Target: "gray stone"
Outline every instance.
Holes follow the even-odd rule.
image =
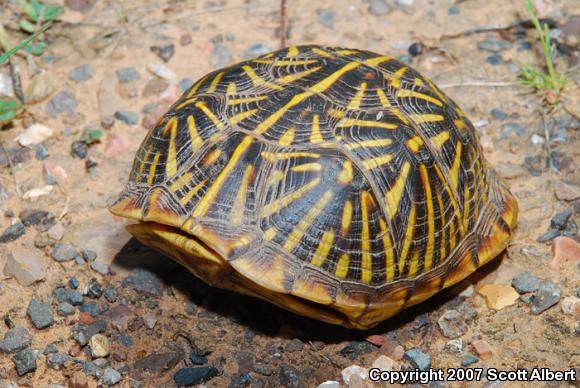
[[[461,353],[463,349],[463,340],[459,338],[458,339],[454,339],[447,342],[444,348],[446,350],[451,353]]]
[[[509,41],[492,37],[483,40],[478,43],[478,47],[480,50],[489,52],[496,53],[512,48],[512,43]]]
[[[412,365],[420,370],[426,370],[430,367],[431,363],[431,358],[429,354],[422,352],[419,348],[414,348],[409,350],[404,353],[405,358],[409,360]]]
[[[134,290],[139,293],[148,295],[161,296],[164,288],[163,284],[157,275],[145,269],[139,268],[133,270],[131,274],[124,279],[123,279],[122,283],[124,287],[128,287]]]
[[[107,322],[104,320],[98,320],[88,325],[77,325],[73,330],[73,338],[82,346],[86,345],[92,336],[99,333],[104,333],[107,328]]]
[[[544,243],[549,242],[553,240],[557,237],[561,235],[561,231],[557,229],[551,229],[539,236],[536,240],[537,242]]]
[[[139,115],[137,112],[129,111],[117,111],[115,114],[115,118],[129,125],[133,125],[137,124],[139,119]]]
[[[209,380],[219,374],[219,370],[214,367],[195,367],[193,368],[183,368],[179,370],[175,373],[173,377],[175,382],[177,386],[192,386],[200,384]]]
[[[479,360],[479,358],[472,354],[468,353],[462,355],[461,362],[462,366],[468,366],[478,362]]]
[[[42,160],[46,159],[49,155],[49,154],[46,148],[43,144],[38,144],[36,148],[35,156],[37,160]]]
[[[384,0],[370,0],[369,3],[368,12],[376,16],[380,16],[385,15],[392,11],[392,7]]]
[[[57,311],[60,316],[69,316],[74,314],[75,310],[74,306],[67,302],[62,302],[60,303],[59,303]]]
[[[215,43],[210,57],[211,57],[210,61],[214,67],[221,68],[231,64],[232,60],[232,56],[229,47],[223,44],[218,42],[219,43]]]
[[[461,336],[466,332],[467,328],[463,321],[462,315],[456,310],[446,310],[438,320],[438,324],[444,336],[448,338],[456,338]]]
[[[272,49],[270,45],[265,44],[261,43],[257,43],[250,46],[246,51],[244,55],[244,59],[248,59],[260,56],[268,53],[273,50]]]
[[[103,369],[101,368],[96,364],[92,361],[87,361],[89,362],[84,362],[82,365],[82,371],[87,374],[93,376],[97,378],[101,378],[103,374]]]
[[[52,369],[61,370],[65,369],[68,365],[65,365],[73,360],[69,355],[62,353],[49,353],[46,358],[46,362],[48,367]]]
[[[503,58],[498,54],[494,54],[486,58],[486,63],[490,64],[495,66],[500,64],[503,62]]]
[[[53,294],[59,302],[67,302],[73,305],[81,305],[83,302],[83,296],[77,291],[69,288],[60,287],[53,289]]]
[[[288,365],[284,364],[280,366],[279,374],[279,378],[280,384],[288,388],[296,388],[301,387],[300,379],[300,375],[298,371],[295,367]]]
[[[569,208],[559,213],[558,213],[551,218],[550,224],[551,228],[555,229],[564,230],[566,227],[571,216],[573,212],[573,208]]]
[[[116,384],[120,382],[121,380],[121,374],[116,370],[112,368],[106,368],[103,373],[101,379],[102,382],[106,385],[111,386]]]
[[[166,44],[168,45],[156,46],[151,46],[150,49],[155,54],[166,63],[172,58],[175,53],[175,48],[174,44]]]
[[[192,79],[186,78],[180,81],[178,85],[179,85],[180,90],[181,90],[184,92],[190,88],[193,84],[194,82]]]
[[[461,10],[460,6],[456,5],[452,5],[448,10],[448,14],[451,15],[455,15],[460,14]]]
[[[533,292],[537,290],[540,284],[540,282],[538,278],[530,273],[526,271],[525,272],[521,272],[516,275],[512,280],[511,285],[515,288],[518,293],[523,294]]]
[[[27,314],[31,320],[33,324],[37,329],[42,329],[51,326],[54,322],[52,305],[48,302],[40,301],[34,297],[33,297],[30,302],[27,310]]]
[[[37,367],[36,360],[40,352],[39,350],[31,349],[26,349],[20,351],[13,356],[12,359],[16,367],[18,375],[22,376],[30,372],[35,370]]]
[[[76,98],[73,93],[67,90],[64,90],[57,93],[48,103],[46,107],[47,112],[48,116],[53,118],[63,113],[71,114],[74,113],[78,105]]]
[[[504,120],[508,117],[507,113],[499,109],[495,108],[493,108],[490,113],[496,120]]]
[[[317,18],[318,16],[318,21],[325,27],[331,29],[333,29],[334,25],[336,21],[336,12],[330,9],[317,9],[316,12]]]
[[[94,67],[90,64],[85,64],[77,67],[70,72],[68,76],[71,80],[77,83],[81,83],[86,81],[92,78],[95,72]]]
[[[30,345],[32,341],[32,338],[29,333],[23,326],[17,326],[7,331],[2,341],[0,341],[0,349],[2,352],[9,353],[15,352],[24,349]]]
[[[561,290],[559,286],[553,282],[549,281],[544,281],[540,283],[540,284],[536,293],[531,301],[530,307],[533,314],[537,315],[548,309],[558,303],[561,297]]]
[[[77,248],[71,243],[56,243],[53,248],[51,256],[55,260],[59,262],[63,262],[75,260],[77,257],[81,257],[81,254]]]
[[[112,284],[108,284],[104,289],[104,290],[103,294],[106,300],[111,303],[115,303],[117,301],[118,297],[118,293],[116,289]]]
[[[5,276],[13,276],[21,286],[28,286],[37,281],[44,279],[46,272],[43,264],[43,260],[36,252],[21,246],[15,246],[8,255],[3,271]]]
[[[293,339],[286,345],[285,350],[289,352],[303,351],[302,350],[304,346],[304,345],[302,341],[298,339]]]
[[[107,264],[100,262],[96,261],[92,261],[94,262],[91,262],[90,267],[97,272],[104,276],[108,274],[109,272],[109,267]]]
[[[17,222],[13,224],[6,228],[2,235],[0,235],[0,243],[4,243],[12,241],[14,241],[24,235],[26,232],[25,226],[20,222]]]
[[[121,69],[116,71],[116,75],[119,82],[122,83],[127,83],[133,81],[139,80],[140,76],[136,69],[132,67],[128,67],[128,68]]]

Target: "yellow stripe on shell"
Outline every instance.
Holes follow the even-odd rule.
[[[247,65],[242,66],[242,68],[248,76],[252,82],[255,87],[264,86],[270,89],[277,90],[281,90],[284,88],[283,87],[274,83],[265,80],[258,76],[253,68]]]
[[[297,200],[301,198],[308,192],[313,189],[320,184],[321,178],[318,177],[281,198],[277,198],[274,202],[264,205],[262,209],[261,216],[263,218],[269,217],[273,214],[278,212],[282,209],[288,206]]]
[[[344,202],[344,205],[341,220],[341,225],[340,234],[343,236],[347,236],[349,230],[352,222],[353,208],[352,202],[348,200]]]
[[[379,56],[374,58],[366,59],[364,62],[368,65],[373,66],[377,66],[385,62],[388,62],[393,60],[393,57],[389,56]]]
[[[227,119],[232,124],[237,124],[246,119],[252,116],[258,112],[258,109],[252,109],[247,111],[239,113]]]
[[[287,146],[292,144],[294,140],[295,136],[295,127],[291,127],[281,136],[278,142],[279,145],[283,146]]]
[[[188,172],[180,176],[169,186],[171,191],[174,193],[176,192],[192,180],[193,174],[192,172]]]
[[[456,145],[455,156],[452,166],[450,170],[450,178],[452,186],[453,192],[457,192],[459,181],[458,182],[462,150],[462,144],[459,140]]]
[[[159,160],[160,156],[160,152],[156,152],[154,156],[153,161],[150,166],[147,183],[150,187],[151,186],[155,177],[156,170]]]
[[[337,180],[340,183],[345,185],[350,183],[352,181],[353,177],[353,169],[352,162],[349,160],[345,160],[345,161],[339,174]]]
[[[444,120],[444,116],[439,114],[412,114],[408,117],[416,124],[429,123],[442,121]]]
[[[411,209],[409,210],[407,227],[406,228],[401,255],[399,258],[399,273],[403,273],[404,268],[408,253],[413,237],[416,219],[416,212],[415,205],[413,202],[411,205]]]
[[[383,147],[392,144],[392,139],[388,139],[384,138],[386,139],[379,139],[371,140],[359,141],[355,143],[347,143],[346,145],[347,149],[351,150],[352,149],[362,148],[377,147]]]
[[[266,60],[256,59],[258,60],[253,60],[252,62],[260,64],[266,64],[271,65],[275,67],[297,65],[304,65],[313,64],[318,62],[318,60],[312,59],[297,60],[295,59],[288,60],[276,59],[272,59]]]
[[[393,246],[389,232],[387,228],[386,222],[381,218],[379,222],[381,233],[383,236],[383,244],[385,252],[386,276],[386,280],[388,281],[393,279],[395,275],[395,270],[394,253]]]
[[[290,169],[290,171],[295,172],[306,172],[317,171],[321,171],[322,167],[319,163],[308,163],[300,165],[294,166]]]
[[[212,122],[218,130],[219,130],[223,129],[224,125],[224,124],[214,113],[214,112],[209,109],[205,103],[200,101],[195,104],[195,106],[201,110]]]
[[[195,118],[191,115],[187,117],[188,130],[191,142],[191,147],[193,151],[197,150],[201,145],[203,142],[202,138],[199,135],[195,121]]]
[[[350,261],[349,256],[347,253],[343,253],[339,258],[335,271],[335,276],[339,278],[345,278],[348,273],[349,265]]]
[[[435,146],[439,147],[439,148],[443,146],[443,145],[450,137],[449,131],[443,131],[438,134],[430,138],[430,140]]]
[[[224,72],[222,71],[215,76],[206,92],[208,93],[212,93],[216,90],[217,86],[223,77],[224,76]]]
[[[180,199],[180,203],[184,206],[185,206],[190,202],[194,195],[200,191],[202,187],[204,187],[208,179],[204,179],[199,183],[191,190],[184,196]]]
[[[314,114],[313,117],[312,126],[312,130],[310,138],[310,142],[314,144],[320,143],[324,140],[323,139],[320,129],[319,116],[318,114]]]
[[[337,125],[337,127],[341,128],[355,126],[368,127],[388,129],[396,129],[398,126],[392,123],[382,122],[368,120],[348,119],[342,119]]]
[[[347,108],[353,110],[359,109],[362,101],[366,92],[367,86],[367,82],[362,82],[358,88],[357,92],[351,101],[348,103]]]
[[[334,232],[330,230],[326,230],[323,234],[311,260],[311,264],[318,267],[321,267],[327,258],[330,250],[334,241]]]
[[[424,270],[426,271],[431,270],[435,248],[434,244],[435,234],[435,229],[434,210],[431,186],[430,184],[427,170],[424,164],[419,164],[419,170],[425,193],[425,203],[427,210],[427,245],[424,257]]]
[[[230,219],[232,223],[236,224],[240,224],[243,219],[244,211],[246,207],[247,191],[248,193],[249,184],[253,174],[253,165],[248,164],[244,173],[241,181],[239,185],[237,194],[232,207],[231,215]]]
[[[364,166],[367,170],[371,170],[382,166],[390,162],[393,158],[394,157],[390,154],[386,154],[374,158],[363,160],[363,164]]]
[[[417,92],[413,90],[405,89],[401,90],[400,90],[395,94],[399,98],[410,97],[419,99],[430,102],[441,107],[443,106],[443,103],[439,100],[423,93]]]
[[[396,214],[398,210],[399,204],[403,195],[405,191],[405,184],[411,167],[410,162],[406,161],[403,165],[400,173],[395,182],[389,191],[387,192],[385,200],[386,204],[386,209],[390,219],[393,219]]]
[[[314,68],[286,75],[276,79],[276,81],[284,84],[288,84],[296,81],[311,74],[312,74],[321,69],[321,67],[319,66]]]
[[[176,174],[177,170],[177,159],[176,140],[178,121],[177,117],[173,117],[168,120],[165,128],[165,132],[169,131],[170,136],[169,143],[167,160],[166,161],[165,170],[167,177],[171,177]]]
[[[407,143],[407,147],[411,152],[416,153],[421,149],[424,144],[424,143],[421,137],[417,135],[415,135],[407,140],[406,145]]]
[[[321,154],[309,152],[284,152],[278,153],[274,152],[262,151],[261,156],[265,159],[270,161],[285,160],[293,158],[301,157],[314,158],[319,158]]]
[[[268,98],[269,97],[262,95],[257,96],[245,97],[235,98],[228,100],[227,105],[237,105],[246,103],[250,103],[264,100]]]
[[[369,283],[372,279],[372,257],[370,253],[371,248],[370,239],[370,234],[368,205],[374,202],[372,194],[364,190],[361,194],[361,216],[362,220],[361,241],[361,280],[365,283]]]

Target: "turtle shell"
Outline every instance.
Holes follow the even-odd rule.
[[[365,329],[459,281],[503,251],[516,224],[517,202],[484,158],[475,129],[462,110],[426,77],[392,57],[361,50],[315,46],[299,46],[280,50],[207,74],[186,91],[148,134],[137,152],[126,188],[111,206],[112,213],[139,221],[128,229],[141,241],[163,251],[207,283],[262,298],[297,313],[334,324]]]

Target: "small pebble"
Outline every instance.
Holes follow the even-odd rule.
[[[25,226],[20,222],[16,222],[7,228],[6,228],[4,232],[0,236],[0,243],[4,243],[16,240],[25,234],[26,232]]]
[[[68,284],[72,289],[77,289],[79,287],[80,283],[76,277],[73,277],[69,279]]]
[[[286,345],[285,350],[289,352],[303,351],[302,350],[304,346],[304,345],[302,341],[298,339],[293,339]]]
[[[38,145],[53,135],[53,130],[46,126],[38,123],[32,125],[28,127],[19,135],[15,139],[21,146],[25,147],[29,147],[33,146]]]
[[[108,274],[109,272],[109,266],[106,264],[98,261],[94,261],[90,263],[90,267],[97,272],[104,276]]]
[[[491,113],[492,116],[497,120],[503,121],[504,120],[508,117],[507,113],[499,109],[495,108],[493,108],[490,113]]]
[[[423,48],[421,44],[422,43],[416,42],[414,43],[413,43],[409,46],[408,51],[411,56],[414,57],[421,55],[423,51]]]
[[[503,60],[501,56],[502,55],[496,54],[489,56],[486,59],[486,63],[493,65],[497,65],[501,64]]]
[[[455,15],[460,14],[461,10],[461,8],[457,5],[452,5],[448,10],[448,14],[451,15]]]
[[[412,365],[422,371],[426,370],[430,367],[431,363],[431,358],[429,354],[422,352],[419,348],[414,348],[409,350],[404,353],[405,358],[409,360]]]
[[[268,53],[273,50],[272,49],[270,45],[259,43],[258,44],[254,44],[252,45],[248,48],[243,56],[243,58],[248,59],[256,57],[261,56]]]
[[[120,83],[127,83],[133,81],[139,80],[140,76],[136,69],[132,67],[127,68],[121,69],[116,71],[117,78]]]
[[[551,269],[558,270],[565,268],[572,267],[572,265],[580,260],[580,244],[570,237],[561,236],[556,238],[555,238],[552,244],[552,258],[548,264]]]
[[[186,91],[192,86],[194,82],[192,79],[186,78],[180,81],[178,85],[181,91],[185,92]]]
[[[567,209],[554,215],[551,220],[550,223],[551,228],[555,229],[564,230],[566,227],[571,216],[572,216],[573,211],[572,207]]]
[[[396,362],[396,361],[384,355],[380,355],[374,362],[373,361],[372,368],[377,368],[381,370],[382,371],[392,371],[397,363]]]
[[[115,303],[117,301],[118,297],[118,293],[116,289],[112,284],[108,284],[105,288],[103,294],[106,300],[111,303]]]
[[[71,363],[72,359],[69,355],[62,353],[57,353],[59,352],[55,353],[49,353],[46,358],[46,363],[49,368],[57,370],[62,370],[66,368],[67,367],[67,363]]]
[[[317,386],[316,388],[340,388],[340,383],[336,381],[325,381]]]
[[[21,286],[28,286],[45,278],[46,272],[43,260],[37,253],[22,246],[15,246],[9,253],[3,270],[4,276],[14,277]]]
[[[192,368],[184,368],[180,369],[174,374],[173,378],[177,386],[193,386],[205,382],[218,375],[219,373],[218,369],[214,367],[196,367]]]
[[[29,333],[24,327],[20,326],[15,326],[6,332],[2,341],[0,341],[0,351],[7,353],[10,353],[22,350],[29,346],[32,342],[32,338]]]
[[[180,36],[180,45],[183,46],[187,46],[191,44],[193,40],[191,34],[187,33],[184,34]]]
[[[115,114],[115,118],[129,125],[134,125],[138,123],[139,119],[139,115],[137,112],[127,111],[117,111]]]
[[[280,366],[279,374],[279,378],[280,384],[288,388],[299,388],[301,385],[300,379],[300,375],[297,369],[293,366],[284,364]]]
[[[28,305],[27,314],[31,320],[34,326],[38,329],[42,329],[46,328],[50,326],[54,323],[53,310],[51,304],[47,302],[41,301],[33,297]]]
[[[471,344],[476,354],[480,359],[485,361],[493,356],[493,352],[491,348],[488,343],[484,340],[474,340]]]
[[[368,379],[369,374],[368,370],[364,368],[357,365],[351,365],[341,371],[341,376],[344,383],[348,386],[350,385],[352,381],[355,376],[359,378],[364,380]]]
[[[52,226],[48,229],[47,233],[48,237],[55,241],[59,241],[63,238],[65,230],[63,225],[61,222],[57,222]]]
[[[78,105],[76,98],[73,93],[67,90],[64,90],[57,93],[47,104],[46,109],[48,116],[53,118],[63,113],[70,114],[74,113]]]
[[[88,284],[87,284],[83,293],[85,295],[89,297],[89,298],[98,299],[102,296],[103,292],[103,288],[99,282],[94,279],[91,279]]]
[[[151,45],[150,50],[166,63],[174,56],[175,52],[175,48],[174,44],[166,44],[168,45],[156,46],[152,46]]]
[[[71,80],[75,82],[80,83],[84,82],[92,78],[95,72],[94,67],[90,64],[85,64],[77,67],[70,72],[68,76]]]
[[[392,11],[392,7],[384,0],[370,0],[369,5],[368,11],[373,15],[378,16],[382,16],[387,14]]]
[[[538,278],[530,273],[526,271],[527,272],[521,272],[515,276],[512,280],[511,284],[516,290],[519,294],[523,294],[527,293],[534,292],[538,289],[540,282]]]
[[[108,356],[110,351],[110,346],[109,339],[105,336],[101,334],[94,334],[90,339],[88,344],[89,344],[91,350],[91,354],[93,358],[102,358]]]
[[[74,306],[67,302],[62,302],[58,304],[58,308],[57,311],[60,316],[69,316],[74,314],[75,310]]]
[[[556,304],[557,304],[560,299],[561,295],[561,290],[559,286],[553,282],[547,280],[540,283],[539,287],[530,304],[531,312],[536,315],[540,314]]]
[[[110,386],[116,385],[116,384],[120,382],[122,377],[120,373],[116,370],[112,368],[106,368],[103,373],[101,380],[105,385]]]
[[[464,367],[471,365],[478,362],[479,360],[479,358],[474,355],[473,355],[469,353],[465,353],[461,358],[461,365]]]
[[[463,340],[459,338],[458,339],[454,339],[447,342],[444,348],[451,353],[461,353],[463,349]]]
[[[147,314],[143,316],[143,320],[145,321],[145,324],[148,329],[153,329],[155,326],[158,320],[158,317],[154,315],[150,314]]]
[[[441,316],[438,321],[438,324],[444,336],[448,338],[455,338],[459,337],[465,333],[467,329],[466,325],[463,321],[462,314],[455,310],[447,310]]]
[[[557,181],[554,187],[555,195],[557,199],[565,201],[574,201],[580,198],[580,185],[577,183],[569,181],[565,181],[559,180],[561,181]]]
[[[36,360],[39,354],[38,350],[29,349],[25,349],[20,351],[13,356],[12,359],[16,367],[18,375],[22,376],[32,371],[36,370],[37,366],[36,364]]]
[[[580,298],[579,298],[575,296],[569,296],[565,298],[564,298],[561,303],[561,308],[564,314],[569,315],[576,316],[580,315]]]
[[[81,305],[83,302],[83,298],[81,294],[77,291],[73,289],[61,287],[58,287],[53,290],[53,294],[59,302],[67,302],[73,305]]]
[[[176,74],[163,64],[159,63],[148,64],[147,68],[151,73],[161,78],[172,81],[176,79],[177,78]]]
[[[51,255],[53,259],[59,262],[71,261],[78,257],[82,255],[75,246],[71,243],[56,243],[53,248]]]
[[[336,12],[330,9],[316,9],[316,14],[318,18],[319,23],[323,25],[325,27],[331,29],[333,29],[336,21]]]
[[[557,237],[561,235],[561,231],[557,229],[551,229],[539,236],[536,240],[537,242],[541,243],[545,243],[549,242],[553,240]]]
[[[488,307],[492,309],[499,310],[512,305],[518,300],[519,294],[511,286],[500,284],[487,284],[478,289],[478,293],[485,297]]]
[[[477,43],[480,50],[495,53],[509,49],[512,47],[512,42],[505,40],[491,37]]]

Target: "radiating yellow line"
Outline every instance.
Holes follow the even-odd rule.
[[[143,177],[143,173],[145,165],[147,161],[148,160],[152,150],[153,144],[151,141],[143,158],[143,159],[140,164],[139,169],[139,178]]]
[[[339,258],[336,268],[335,272],[335,276],[339,277],[340,278],[345,278],[348,273],[349,265],[350,261],[349,256],[347,253],[343,253]]]
[[[216,127],[219,130],[223,129],[224,125],[219,119],[207,106],[204,102],[199,102],[194,105],[198,108],[209,118]]]
[[[365,61],[366,64],[373,66],[377,66],[385,62],[387,62],[393,60],[393,57],[389,56],[378,56],[378,57],[367,59]]]
[[[292,230],[284,244],[283,247],[286,251],[290,252],[297,246],[304,235],[311,226],[318,215],[329,203],[333,195],[333,191],[331,190],[325,192],[319,200],[308,211],[296,227]]]
[[[446,259],[446,240],[447,242],[446,233],[446,224],[445,209],[443,203],[441,194],[439,190],[435,191],[439,208],[440,209],[439,213],[441,218],[441,222],[442,228],[440,232],[440,256],[439,261],[442,262]]]
[[[299,49],[295,46],[290,46],[287,51],[286,56],[289,57],[294,57],[298,55],[299,55]]]
[[[419,151],[424,144],[422,139],[420,136],[416,135],[407,140],[407,147],[411,152],[416,153]]]
[[[419,164],[419,170],[425,193],[425,203],[427,210],[427,220],[426,220],[428,229],[427,234],[427,245],[424,257],[424,271],[430,270],[432,266],[435,247],[434,245],[435,231],[434,208],[431,187],[427,170],[424,164]]]
[[[272,161],[281,160],[285,160],[298,157],[319,158],[321,154],[309,152],[289,152],[277,153],[265,151],[261,151],[261,156],[265,159]]]
[[[350,109],[354,110],[359,109],[362,101],[366,92],[367,87],[367,83],[366,82],[362,82],[359,87],[357,92],[351,101],[348,103],[347,108]]]
[[[286,75],[276,79],[276,81],[280,82],[281,83],[288,84],[295,81],[314,73],[322,68],[320,66],[310,69]]]
[[[407,273],[407,278],[412,278],[417,273],[419,265],[419,251],[420,250],[416,249],[410,261],[408,275]]]
[[[199,147],[203,142],[202,138],[200,137],[196,126],[194,117],[191,115],[187,117],[188,130],[190,137],[192,150],[194,151],[199,148]]]
[[[341,55],[354,55],[359,54],[359,52],[358,50],[342,49],[344,50],[339,50],[335,51],[336,54]]]
[[[296,95],[287,103],[281,108],[270,116],[256,127],[255,132],[262,135],[265,132],[281,118],[288,110],[297,105],[305,99],[316,93],[320,93],[326,90],[344,74],[349,71],[360,66],[361,65],[355,62],[351,62],[311,87],[306,91]]]
[[[393,280],[395,273],[394,252],[390,234],[387,228],[386,222],[381,218],[379,221],[381,232],[383,236],[383,243],[385,252],[386,260],[386,281]]]
[[[313,179],[313,180],[281,198],[277,198],[274,202],[267,204],[262,208],[261,217],[264,218],[268,217],[284,208],[288,206],[297,200],[301,198],[308,192],[313,189],[320,184],[322,178],[318,178]]]
[[[362,219],[361,242],[361,280],[365,283],[370,283],[372,276],[372,257],[370,253],[371,248],[370,239],[369,217],[368,210],[368,205],[373,202],[373,198],[371,194],[365,191],[361,192],[361,215]]]
[[[417,92],[413,90],[403,89],[404,90],[399,90],[396,94],[398,98],[410,97],[424,100],[432,103],[441,107],[443,106],[443,103],[439,100],[423,93]]]
[[[458,182],[459,171],[461,160],[462,148],[462,144],[459,140],[456,145],[456,148],[454,161],[450,170],[450,178],[452,186],[453,192],[457,192],[458,185],[459,181]]]
[[[464,121],[460,119],[455,119],[454,121],[454,125],[458,128],[460,132],[463,132],[466,128],[467,127]]]
[[[156,171],[156,167],[157,167],[160,155],[159,151],[158,153],[157,151],[154,156],[154,158],[149,170],[148,180],[147,182],[149,186],[151,186],[154,180]]]
[[[377,96],[378,96],[382,106],[386,108],[390,108],[391,106],[391,104],[387,97],[382,89],[378,88],[380,89],[376,89]]]
[[[448,131],[442,131],[437,135],[430,138],[430,139],[433,143],[435,145],[438,147],[440,147],[448,140],[450,136]]]
[[[215,91],[217,86],[223,77],[224,76],[224,72],[222,71],[215,76],[210,85],[208,89],[207,88],[207,93],[211,93]]]
[[[385,154],[374,158],[363,160],[363,165],[364,165],[366,169],[370,170],[381,166],[390,162],[393,158],[393,156],[389,154]]]
[[[265,80],[261,78],[261,77],[257,75],[253,68],[247,65],[243,65],[242,68],[251,80],[255,87],[256,86],[264,86],[271,89],[278,90],[282,90],[283,88],[281,86]]]
[[[166,173],[167,177],[171,177],[176,174],[177,170],[177,162],[176,153],[177,155],[176,146],[176,140],[178,120],[175,116],[168,120],[165,128],[165,132],[169,131],[170,135],[169,144],[168,154],[166,164]]]
[[[175,193],[176,192],[188,183],[190,182],[193,176],[193,173],[189,172],[186,173],[178,177],[170,186],[170,190]]]
[[[321,49],[317,48],[311,48],[312,52],[323,57],[330,58],[334,58],[334,55],[331,54]]]
[[[186,100],[185,100],[180,104],[175,107],[175,109],[176,111],[181,109],[196,102],[198,99],[197,95],[196,97],[187,98]]]
[[[271,227],[264,232],[264,239],[268,241],[271,241],[277,234],[277,230],[273,227]]]
[[[237,105],[245,103],[250,103],[260,101],[268,98],[266,97],[268,96],[260,95],[258,96],[244,97],[240,98],[236,98],[228,100],[227,105]]]
[[[292,128],[287,129],[285,133],[281,136],[278,142],[279,145],[283,146],[287,146],[292,144],[294,140],[295,136],[295,127],[290,127]]]
[[[346,146],[349,149],[363,148],[388,146],[388,145],[392,144],[392,140],[390,139],[377,139],[375,140],[371,140],[359,141],[355,143],[347,143]]]
[[[254,60],[251,62],[262,64],[267,64],[271,65],[275,67],[283,66],[298,65],[305,65],[310,64],[317,63],[318,61],[314,59],[309,59],[299,60],[293,59],[289,60],[273,59],[266,60],[256,59],[258,60]]]
[[[417,124],[426,123],[437,122],[445,120],[443,115],[435,114],[411,114],[409,116],[412,121]]]
[[[330,230],[324,232],[318,245],[313,255],[311,262],[314,266],[321,267],[324,262],[327,258],[330,250],[334,241],[334,232]]]
[[[346,200],[344,204],[341,221],[341,227],[340,232],[342,236],[346,236],[347,235],[350,228],[352,222],[353,208],[352,202],[350,200]]]
[[[453,207],[454,215],[456,217],[460,217],[459,205],[455,196],[448,184],[446,179],[443,175],[440,168],[436,165],[434,165],[434,168],[440,181],[444,186],[446,192]],[[462,236],[464,232],[462,223],[459,223],[460,232]]]
[[[228,87],[226,93],[228,95],[233,95],[237,94],[237,86],[235,82],[230,82],[228,85]]]
[[[401,86],[401,79],[407,71],[409,67],[405,66],[403,67],[402,67],[392,74],[391,79],[391,84],[394,88],[399,89]]]
[[[205,75],[194,84],[189,91],[187,95],[187,98],[191,98],[197,91],[201,86],[207,78],[207,75]]]
[[[209,188],[192,213],[192,218],[203,217],[207,212],[211,204],[215,199],[225,180],[236,165],[242,156],[247,150],[252,142],[252,136],[245,136],[238,146],[236,148],[232,154],[229,161]]]
[[[338,177],[337,181],[342,184],[344,185],[348,184],[352,181],[353,177],[353,169],[352,162],[349,160],[345,160],[345,161],[339,174]]]
[[[416,213],[415,204],[411,202],[411,208],[408,215],[408,221],[404,238],[402,252],[401,250],[401,255],[399,258],[399,273],[403,273],[405,263],[413,236],[414,232],[416,217]]]
[[[202,161],[203,166],[208,166],[214,164],[222,154],[222,150],[218,148],[216,148],[206,154]]]
[[[232,124],[237,124],[253,115],[257,113],[259,109],[255,108],[257,109],[253,109],[243,112],[239,113],[227,119]]]
[[[246,201],[249,184],[251,178],[253,174],[253,165],[248,164],[245,171],[239,186],[237,194],[232,207],[231,217],[230,218],[231,222],[235,224],[239,224],[242,222],[246,205]]]
[[[392,123],[382,122],[368,120],[348,119],[344,119],[338,123],[337,127],[341,128],[344,127],[358,126],[365,127],[372,127],[388,129],[396,129],[398,126]]]
[[[312,129],[310,140],[311,143],[316,144],[322,142],[323,140],[320,129],[319,119],[319,115],[318,114],[314,114],[313,116]]]
[[[293,172],[302,172],[317,171],[321,171],[322,167],[319,163],[308,163],[304,164],[295,166],[290,169]]]
[[[183,197],[180,200],[180,204],[181,202],[182,206],[186,206],[191,200],[196,193],[199,192],[202,187],[204,187],[205,183],[206,183],[207,179],[204,179],[199,183]]]
[[[393,219],[398,210],[399,204],[402,197],[405,191],[405,184],[411,167],[410,162],[406,161],[403,165],[400,173],[392,187],[387,193],[385,198],[386,204],[386,209],[390,219]]]

